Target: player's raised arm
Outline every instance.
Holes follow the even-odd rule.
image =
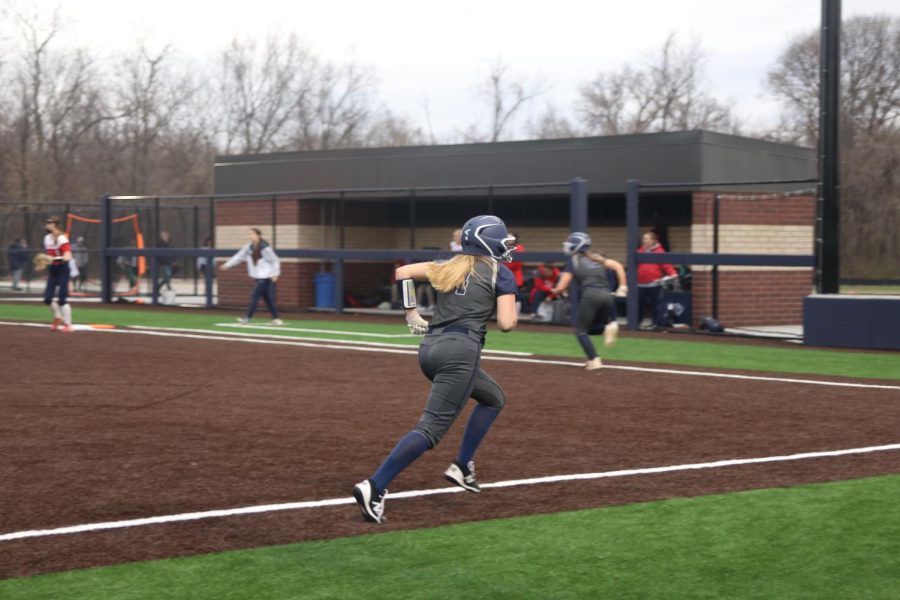
[[[433,263],[429,262],[419,262],[421,263],[416,263],[404,265],[397,267],[395,271],[395,279],[399,282],[405,279],[412,279],[416,281],[424,281],[428,280],[428,273],[429,269]]]
[[[605,267],[612,270],[616,275],[618,283],[618,288],[614,291],[617,296],[623,297],[627,295],[626,274],[623,265],[619,262],[613,259],[606,258],[603,263]]]

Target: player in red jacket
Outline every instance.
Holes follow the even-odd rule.
[[[506,265],[515,277],[516,284],[520,289],[524,284],[523,263],[519,261],[513,260]],[[525,248],[519,241],[518,234],[512,233],[510,234],[515,240],[515,245],[512,251],[513,254],[525,252]]]
[[[529,312],[536,312],[541,303],[545,300],[554,300],[556,297],[552,291],[559,278],[560,272],[559,268],[555,267],[552,268],[542,263],[537,269],[534,279],[534,284],[529,296]]]
[[[657,311],[657,306],[659,302],[662,289],[661,280],[666,277],[676,276],[677,273],[671,264],[638,263],[638,291],[640,315],[642,319],[645,313],[645,309],[649,307],[652,323],[654,327],[660,326]],[[665,250],[658,241],[658,237],[653,231],[643,233],[642,244],[638,252],[665,253]]]

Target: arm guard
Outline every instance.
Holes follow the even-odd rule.
[[[407,309],[416,308],[417,305],[416,300],[416,294],[414,282],[412,279],[405,279],[398,282],[400,283],[403,300],[403,306]]]

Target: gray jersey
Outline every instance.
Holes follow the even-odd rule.
[[[468,275],[464,284],[452,292],[438,292],[432,326],[436,328],[452,326],[459,326],[484,335],[486,331],[486,324],[495,312],[497,296],[508,294],[516,294],[517,288],[514,275],[507,267],[494,261],[488,262],[480,259],[476,260],[474,273]]]
[[[563,270],[565,272],[571,273],[578,284],[582,287],[592,287],[609,289],[610,287],[607,277],[606,268],[603,264],[595,261],[585,254],[579,253],[569,258]]]

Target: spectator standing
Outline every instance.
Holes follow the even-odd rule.
[[[17,291],[22,289],[19,285],[27,260],[27,241],[23,238],[14,240],[7,250],[7,255],[12,284],[12,290]]]
[[[207,257],[203,256],[199,256],[196,260],[196,268],[205,279],[207,267],[209,269],[209,261]],[[203,247],[205,249],[211,248],[212,240],[208,237],[204,240]]]
[[[227,270],[241,262],[246,261],[249,276],[256,282],[246,316],[238,318],[240,324],[248,324],[252,318],[256,310],[258,302],[262,298],[272,314],[271,325],[281,326],[283,322],[279,316],[276,304],[276,283],[281,273],[279,258],[267,241],[262,238],[261,231],[256,228],[250,228],[250,242],[242,248],[222,266],[222,270]]]
[[[639,311],[642,321],[647,308],[650,310],[650,320],[653,327],[661,327],[657,310],[662,290],[662,278],[676,276],[677,272],[671,264],[638,263],[638,289]],[[665,253],[665,250],[659,242],[658,237],[655,232],[649,231],[642,235],[642,244],[637,252]]]
[[[83,291],[87,278],[87,272],[90,256],[86,246],[86,242],[84,236],[79,236],[74,244],[72,244],[72,251],[74,263],[78,274],[74,281],[74,286],[76,291]]]
[[[172,290],[171,281],[174,271],[175,257],[161,257],[157,259],[157,263],[162,270],[162,279],[157,284],[160,290],[164,285],[167,290]],[[160,249],[171,249],[172,245],[169,232],[163,229],[160,234],[160,238],[157,247]]]

